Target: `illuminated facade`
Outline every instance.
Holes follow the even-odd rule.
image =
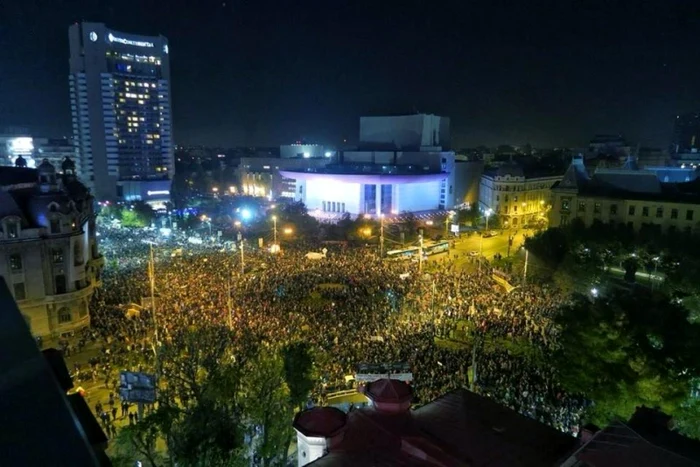
[[[14,166],[15,161],[20,155],[27,162],[27,166],[31,168],[36,167],[36,162],[34,158],[35,152],[34,141],[31,136],[21,135],[0,135],[0,166]]]
[[[562,179],[562,175],[528,175],[524,173],[522,168],[514,165],[505,165],[494,170],[482,173],[479,189],[479,206],[482,211],[489,210],[500,217],[506,227],[520,227],[536,221],[546,221],[548,211],[552,203],[551,196],[551,187]]]
[[[5,280],[34,336],[56,336],[88,326],[90,322],[89,303],[95,288],[99,283],[104,261],[98,250],[93,199],[85,187],[76,179],[74,162],[67,160],[62,165],[63,174],[59,176],[55,168],[45,160],[35,169],[16,167],[0,167],[0,274]]]
[[[293,158],[257,157],[255,158],[242,158],[237,171],[237,175],[240,182],[240,193],[248,195],[276,199],[280,198],[289,199],[294,199],[296,194],[296,183],[294,179],[282,175],[279,171],[290,170],[302,170],[320,168],[328,164],[332,160],[328,158]]]
[[[346,214],[393,215],[405,212],[431,211],[448,209],[464,202],[468,188],[455,183],[456,163],[454,152],[442,148],[450,142],[449,118],[428,114],[397,116],[360,117],[360,146],[355,150],[347,150],[328,158],[329,162],[325,167],[280,171],[283,177],[296,180],[295,200],[304,202],[311,213],[320,217],[336,218]]]
[[[152,202],[167,199],[174,167],[171,121],[170,77],[168,40],[162,36],[139,36],[111,30],[101,23],[79,23],[69,27],[70,57],[70,90],[76,158],[81,179],[90,187],[99,199],[143,200]]]
[[[330,165],[323,169],[302,171],[281,171],[282,176],[296,180],[296,200],[304,203],[309,211],[321,217],[339,217],[346,213],[353,215],[365,214],[374,215],[385,215],[442,209],[441,198],[441,188],[448,177],[449,173],[418,169],[414,170],[399,166],[387,166],[365,165],[361,167]]]

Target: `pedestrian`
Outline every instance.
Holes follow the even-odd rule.
[[[128,415],[129,420],[129,424],[132,425],[134,424],[134,413],[129,412]]]
[[[112,407],[111,413],[112,415],[112,420],[116,420],[117,418],[117,413],[118,411],[117,407]]]

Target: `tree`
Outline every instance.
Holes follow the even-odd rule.
[[[160,434],[160,419],[158,414],[151,414],[135,424],[126,426],[120,429],[114,445],[115,453],[113,460],[115,465],[133,466],[136,460],[143,459],[147,460],[151,467],[157,467],[161,461],[161,457],[156,449],[156,443]]]
[[[313,389],[314,383],[312,376],[313,360],[311,356],[311,350],[308,344],[300,342],[288,345],[282,349],[285,382],[289,388],[289,396],[290,402],[293,406],[301,408]]]
[[[569,392],[583,395],[594,402],[587,416],[597,424],[603,425],[615,418],[628,419],[637,406],[659,407],[672,416],[680,411],[682,403],[689,394],[691,379],[700,375],[700,326],[689,324],[686,310],[670,301],[666,295],[620,292],[614,291],[596,300],[580,295],[574,296],[571,304],[563,308],[556,321],[561,330],[560,347],[555,360],[563,387]]]
[[[243,404],[246,416],[254,426],[260,427],[262,433],[254,443],[256,453],[262,460],[262,466],[266,467],[274,463],[283,464],[287,457],[288,441],[292,432],[292,425],[293,407],[290,403],[290,392],[285,380],[283,359],[278,352],[266,349],[260,352],[256,360],[251,364],[247,373],[245,386],[246,390],[246,396]]]

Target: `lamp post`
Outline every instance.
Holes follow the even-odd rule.
[[[383,258],[384,248],[384,216],[381,212],[379,215],[380,223],[380,259]]]
[[[145,242],[149,244],[149,257],[148,272],[150,283],[150,289],[152,313],[154,326],[154,341],[153,348],[155,359],[156,378],[158,376],[159,370],[159,337],[155,297],[155,263],[153,247],[153,242],[149,241]]]
[[[445,237],[447,238],[449,233],[448,230],[449,221],[451,220],[454,215],[454,212],[450,211],[446,214],[445,221]]]
[[[484,234],[482,234],[480,238],[479,259],[479,272],[481,269],[481,265],[483,261],[482,257],[483,255],[483,242]],[[492,211],[490,208],[485,211],[486,225],[486,231],[488,231],[488,221]]]
[[[208,224],[210,237],[212,236],[212,230],[211,223],[211,219],[206,216],[207,215],[202,215],[201,218],[202,222],[204,222]]]
[[[275,215],[272,216],[273,224],[273,244],[277,245],[277,216]]]

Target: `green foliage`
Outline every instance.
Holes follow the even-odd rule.
[[[246,376],[245,389],[246,395],[243,401],[243,407],[247,418],[251,424],[261,427],[262,433],[254,442],[255,452],[262,458],[263,466],[268,466],[274,462],[281,463],[286,459],[287,450],[292,433],[292,426],[293,408],[290,402],[290,392],[285,380],[284,362],[279,353],[272,350],[263,349],[252,363]]]
[[[157,451],[156,444],[160,434],[161,423],[160,414],[155,413],[146,417],[138,423],[125,426],[120,429],[117,437],[113,444],[114,451],[114,455],[111,460],[115,466],[133,466],[137,460],[147,461],[150,466],[155,467],[162,464],[162,457]]]
[[[561,329],[560,346],[556,360],[562,385],[569,392],[582,394],[595,402],[589,413],[590,420],[602,425],[616,417],[627,419],[634,411],[636,406],[659,407],[666,413],[673,415],[679,412],[682,402],[689,394],[691,379],[700,374],[700,326],[689,324],[686,311],[681,307],[671,303],[664,294],[645,295],[616,292],[592,301],[581,295],[575,296],[571,304],[565,307],[556,320]]]
[[[150,226],[155,217],[155,213],[149,205],[143,202],[138,202],[127,207],[119,207],[119,216],[123,227],[134,227],[138,228],[143,227]]]
[[[675,428],[681,433],[691,438],[700,439],[700,399],[695,398],[691,398],[684,403],[679,411],[675,415],[673,420]]]
[[[303,238],[307,239],[316,237],[319,229],[319,223],[315,218],[309,215],[306,206],[301,202],[293,202],[282,205],[278,211],[279,218],[278,225],[289,224],[293,225],[295,234],[295,238]]]
[[[284,374],[286,382],[289,388],[291,406],[301,407],[307,399],[314,385],[312,375],[313,361],[309,345],[305,343],[300,342],[288,345],[282,350],[284,365]]]

